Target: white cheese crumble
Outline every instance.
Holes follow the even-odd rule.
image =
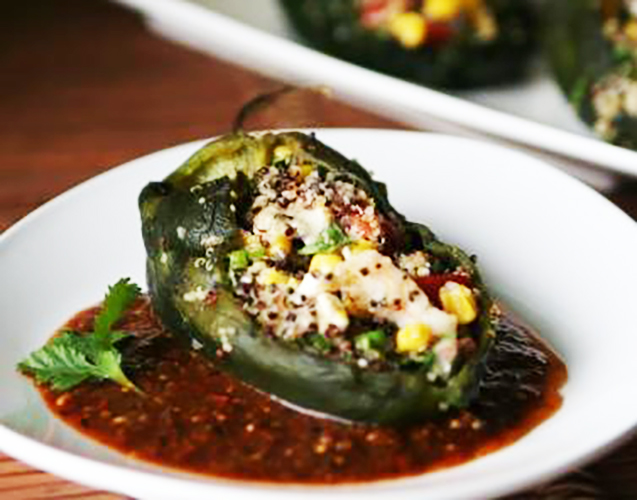
[[[422,277],[430,275],[430,263],[427,257],[423,251],[416,251],[406,255],[405,254],[399,255],[398,263],[399,267],[413,277]]]
[[[316,299],[316,307],[318,315],[318,325],[320,333],[327,333],[330,328],[335,328],[339,331],[345,331],[349,325],[349,319],[344,306],[340,299],[335,295],[328,293],[320,293]]]
[[[198,287],[188,292],[183,295],[183,301],[191,303],[204,301],[207,296],[209,292],[201,287]]]
[[[394,265],[391,259],[375,250],[366,250],[361,252],[345,253],[345,260],[334,274],[338,277],[343,295],[348,298],[352,308],[361,312],[372,311],[375,318],[393,322],[400,328],[416,323],[423,323],[429,326],[435,336],[455,335],[457,328],[456,317],[433,306],[426,295],[415,282]]]
[[[209,236],[202,238],[200,242],[202,246],[206,247],[208,249],[215,246],[220,245],[224,241],[223,237],[216,235],[209,235]]]

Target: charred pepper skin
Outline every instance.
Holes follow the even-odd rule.
[[[537,11],[529,0],[487,0],[487,4],[495,15],[499,26],[498,33],[494,41],[480,41],[467,30],[455,34],[448,42],[424,46],[414,50],[406,49],[397,41],[386,35],[364,27],[360,22],[355,0],[281,0],[282,5],[292,25],[302,38],[311,45],[324,52],[371,69],[428,86],[452,90],[459,90],[506,83],[517,80],[525,75],[530,59],[538,45],[537,28]]]
[[[437,416],[447,408],[466,406],[476,394],[485,358],[495,337],[490,297],[471,258],[459,249],[440,242],[427,227],[407,222],[388,202],[384,185],[374,182],[364,169],[310,136],[299,133],[266,134],[258,137],[237,132],[206,145],[163,182],[148,184],[139,197],[143,234],[147,252],[147,270],[149,289],[154,309],[166,326],[177,334],[196,339],[219,366],[247,383],[294,405],[336,418],[381,424],[393,424],[413,422]],[[398,367],[380,371],[362,369],[355,364],[329,358],[291,343],[265,335],[260,326],[249,317],[233,294],[227,272],[227,254],[240,246],[238,216],[243,196],[249,196],[249,183],[256,170],[271,161],[273,148],[283,143],[298,155],[324,168],[335,170],[373,197],[379,211],[395,227],[394,244],[407,248],[423,248],[433,255],[465,270],[479,290],[480,316],[475,326],[476,351],[463,361],[446,382],[429,382],[426,371],[413,371]],[[187,293],[198,288],[208,292],[204,300],[187,301]],[[202,241],[215,242],[212,252]]]
[[[604,34],[602,7],[603,0],[570,0],[565,2],[545,1],[543,11],[543,34],[545,50],[556,80],[577,114],[587,125],[594,126],[598,118],[593,102],[595,86],[604,79],[615,74],[632,73],[632,78],[637,80],[637,59],[618,52],[611,41]],[[613,122],[615,132],[613,137],[604,139],[616,145],[637,150],[637,117],[633,117],[621,112]]]

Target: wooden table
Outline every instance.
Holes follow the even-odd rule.
[[[275,88],[280,84],[249,72],[167,42],[149,33],[136,15],[103,0],[31,0],[4,2],[0,35],[0,232],[33,209],[74,185],[134,157],[182,142],[227,132],[240,105],[256,94]],[[405,128],[400,125],[322,98],[305,94],[289,99],[279,109],[264,113],[257,125],[268,127],[325,126]],[[0,499],[122,499],[117,495],[94,491],[35,470],[6,456],[0,456]],[[577,484],[590,484],[599,492],[586,498],[637,498],[637,441],[629,443],[609,456],[587,468],[585,479]],[[637,218],[637,183],[628,180],[609,197],[632,215]],[[549,498],[549,489],[558,499],[560,494],[570,490],[574,498],[584,498],[584,488],[578,493],[563,482],[524,498]]]

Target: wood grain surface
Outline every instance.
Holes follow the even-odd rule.
[[[148,32],[135,14],[102,0],[29,0],[4,2],[0,24],[0,191],[0,231],[4,230],[36,207],[76,184],[132,158],[182,142],[227,132],[236,113],[242,104],[255,95],[279,87],[279,83],[165,41]],[[629,442],[623,447],[588,467],[542,488],[516,497],[541,499],[582,498],[637,498],[637,442]],[[313,95],[303,94],[285,100],[279,107],[264,114],[254,126],[283,127],[310,126],[375,127],[406,128],[398,124]],[[0,499],[68,499],[121,500],[121,496],[92,490],[35,470],[6,456],[0,456]],[[633,216],[637,217],[637,183],[627,180],[609,197]]]

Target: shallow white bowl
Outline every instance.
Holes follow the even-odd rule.
[[[13,370],[17,362],[47,339],[55,329],[76,312],[99,301],[108,285],[127,275],[144,284],[144,257],[136,199],[140,190],[149,180],[160,180],[188,157],[202,142],[188,144],[146,156],[81,185],[33,213],[0,237],[0,449],[39,468],[82,483],[142,498],[161,500],[210,498],[273,499],[304,497],[319,499],[420,499],[482,498],[506,493],[563,472],[615,441],[637,423],[637,398],[629,394],[633,381],[637,379],[634,290],[637,279],[637,227],[631,219],[594,191],[538,160],[491,145],[456,138],[418,133],[369,130],[320,130],[317,138],[359,161],[388,184],[391,202],[411,219],[428,223],[441,237],[479,255],[485,278],[497,295],[543,334],[566,359],[570,378],[563,391],[564,403],[558,413],[512,446],[469,463],[446,470],[405,479],[358,486],[323,487],[276,487],[202,478],[169,471],[128,459],[81,436],[49,415],[31,384]]]

